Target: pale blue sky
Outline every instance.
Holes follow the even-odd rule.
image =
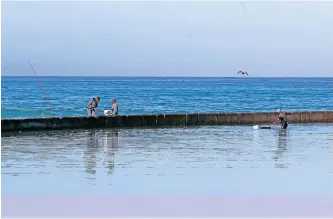
[[[2,2],[2,75],[33,75],[27,61],[31,61],[40,76],[55,75],[92,76],[96,75],[107,76],[235,76],[238,70],[248,71],[252,76],[333,76],[333,2],[245,2],[246,11],[239,2],[71,2]]]

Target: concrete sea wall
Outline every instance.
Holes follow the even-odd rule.
[[[275,112],[256,112],[254,113],[209,113],[187,114],[169,114],[147,115],[124,115],[113,117],[100,116],[96,118],[92,117],[61,117],[39,118],[6,119],[2,119],[1,126],[1,132],[22,131],[44,130],[57,129],[87,129],[96,128],[119,127],[171,127],[180,126],[203,125],[243,125],[266,124],[270,124],[278,119]],[[333,123],[333,111],[313,111],[311,112],[288,112],[292,114],[286,117],[290,123]]]

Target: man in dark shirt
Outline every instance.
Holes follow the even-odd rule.
[[[288,126],[288,121],[286,119],[286,115],[290,115],[286,113],[281,111],[280,109],[276,109],[278,110],[276,111],[278,115],[278,120],[280,121],[281,125],[281,129],[286,129]]]
[[[97,110],[98,112],[98,104],[100,101],[100,97],[95,97],[97,98],[93,98],[88,102],[87,107],[88,117],[93,116],[95,117],[96,115]]]

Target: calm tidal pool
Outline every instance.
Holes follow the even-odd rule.
[[[280,132],[277,126],[269,130],[253,130],[251,126],[217,126],[165,129],[111,129],[37,132],[10,134],[2,134],[2,195],[103,195],[107,194],[122,195],[230,195],[240,196],[257,195],[263,196],[272,195],[333,195],[333,125],[291,125],[286,132]]]

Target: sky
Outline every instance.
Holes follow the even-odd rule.
[[[46,1],[2,1],[2,36],[2,64],[1,68],[3,76],[34,76],[27,61],[30,60],[38,75],[43,76],[191,76],[234,77],[239,70],[246,71],[253,77],[291,77],[333,76],[333,2],[243,2],[245,3],[224,1],[216,2],[166,2],[149,1],[141,2],[74,1],[68,2]]]

